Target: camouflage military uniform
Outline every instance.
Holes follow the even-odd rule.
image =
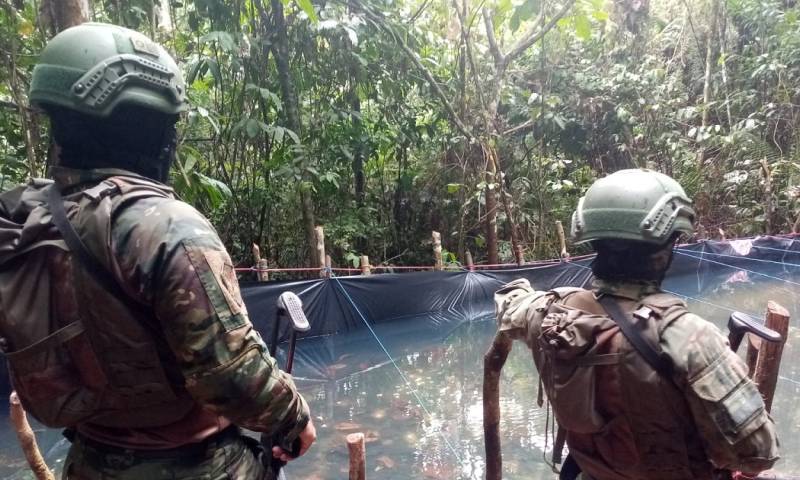
[[[117,409],[105,405],[103,411],[74,426],[78,434],[66,464],[65,478],[159,479],[164,478],[260,478],[264,471],[250,451],[251,447],[231,424],[272,435],[278,433],[293,441],[310,420],[307,405],[288,375],[280,371],[249,319],[230,258],[212,225],[192,207],[174,198],[169,187],[129,172],[114,169],[82,170],[54,168],[54,178],[64,194],[66,213],[90,251],[107,267],[133,301],[143,305],[143,310],[131,310],[126,302],[112,296],[92,276],[79,272],[51,223],[43,193],[49,184],[41,179],[0,196],[0,265],[3,276],[0,288],[0,325],[13,325],[0,333],[13,347],[15,319],[49,318],[58,323],[74,315],[101,326],[90,332],[102,368],[113,385],[138,376],[149,360],[144,355],[151,342],[134,343],[123,334],[137,326],[153,322],[161,336],[152,339],[173,391],[163,393],[153,408]],[[50,253],[27,255],[39,248]],[[151,383],[158,388],[158,376]]]
[[[661,292],[656,282],[612,282],[595,280],[591,296],[581,289],[564,288],[551,292],[534,291],[526,280],[517,280],[500,290],[495,297],[500,331],[527,344],[532,352],[558,419],[566,424],[567,440],[571,453],[584,472],[597,480],[652,479],[711,479],[714,469],[757,472],[770,468],[778,458],[776,429],[741,359],[730,350],[727,340],[714,325],[687,311],[679,299]],[[646,337],[649,332],[673,365],[672,379],[662,379],[624,339],[595,298],[602,295],[611,295],[628,311],[646,306],[656,312],[647,319],[647,326],[638,325]],[[594,350],[604,339],[611,346],[605,351]],[[575,295],[585,297],[582,306],[576,307]],[[603,360],[593,363],[585,361],[591,356]],[[551,354],[544,352],[552,346]]]

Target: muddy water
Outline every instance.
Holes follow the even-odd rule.
[[[463,325],[442,339],[432,339],[425,335],[390,349],[398,367],[408,381],[408,385],[368,335],[358,339],[359,347],[370,353],[342,354],[321,367],[333,380],[297,380],[316,417],[319,439],[314,449],[304,457],[292,463],[287,471],[287,479],[341,479],[347,476],[347,451],[344,438],[350,432],[364,432],[367,440],[367,473],[371,480],[418,479],[478,479],[483,477],[483,445],[481,392],[483,355],[493,334],[493,322],[478,319]],[[723,329],[731,308],[755,314],[762,313],[768,300],[776,300],[792,313],[792,326],[785,352],[773,410],[781,438],[783,458],[777,468],[800,474],[800,456],[795,453],[800,445],[800,410],[795,407],[800,390],[800,267],[755,264],[752,268],[763,275],[739,270],[717,272],[713,277],[702,273],[669,280],[664,287],[685,296],[691,308]],[[547,410],[537,406],[537,376],[528,352],[519,344],[514,349],[504,370],[501,391],[503,452],[506,479],[556,478],[543,459],[550,454],[552,441],[546,431]],[[6,419],[0,418],[0,478],[28,478],[20,470],[24,464]],[[51,465],[59,465],[67,446],[55,431],[38,429],[39,441]]]

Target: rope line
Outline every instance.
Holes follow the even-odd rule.
[[[779,379],[792,383],[798,386],[800,386],[800,381],[795,380],[784,376],[779,375]]]
[[[778,277],[755,271],[732,265],[726,263],[708,259],[693,255],[688,254],[681,251],[676,251],[676,253],[692,258],[703,261],[724,266],[734,269],[743,271],[768,278],[797,286],[800,286],[800,283]]]
[[[433,420],[434,416],[426,406],[422,399],[417,391],[395,361],[393,357],[381,340],[366,318],[342,284],[336,275],[334,275],[330,278],[334,279],[339,287],[345,295],[347,299],[371,333],[380,347],[389,359],[407,387],[416,399],[419,405],[430,419]],[[463,465],[463,460],[441,428],[437,428],[437,432],[443,440],[455,458]]]
[[[708,255],[720,257],[724,257],[759,262],[788,266],[795,267],[800,267],[800,264],[755,258],[744,256],[725,254],[716,253],[705,251],[699,253],[702,255]],[[706,259],[694,256],[695,252],[694,251],[680,248],[676,248],[673,250],[677,253],[687,254],[687,256],[692,256],[701,260],[706,261]]]
[[[779,248],[762,246],[757,245],[753,245],[752,248],[756,249],[760,249],[774,251],[781,252],[785,254],[800,254],[800,250],[783,249]]]

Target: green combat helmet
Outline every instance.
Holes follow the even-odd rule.
[[[125,104],[138,106],[170,115],[178,113],[186,109],[184,81],[177,65],[164,48],[137,32],[119,26],[97,23],[85,23],[62,32],[52,39],[43,51],[33,73],[30,91],[30,102],[42,107],[57,106],[96,117],[108,117],[118,105]]]
[[[654,171],[643,169],[629,169],[616,172],[593,183],[579,203],[572,217],[571,236],[575,244],[602,239],[621,239],[639,241],[660,245],[670,240],[675,232],[692,233],[695,214],[691,200],[677,182],[668,176]]]

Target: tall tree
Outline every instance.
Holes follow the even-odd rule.
[[[40,7],[40,19],[47,28],[52,36],[61,31],[70,27],[75,26],[88,21],[90,17],[90,10],[88,0],[43,0]]]

